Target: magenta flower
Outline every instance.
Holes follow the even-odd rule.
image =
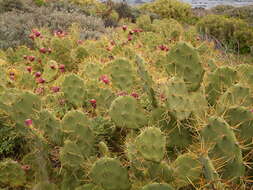
[[[26,119],[25,121],[25,125],[28,126],[32,126],[33,122],[31,119]]]

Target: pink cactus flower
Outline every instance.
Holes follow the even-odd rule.
[[[101,81],[106,84],[109,84],[110,80],[109,79],[106,75],[102,75],[99,79]]]
[[[54,86],[50,89],[55,93],[56,93],[60,91],[60,87],[56,86]]]
[[[25,121],[25,125],[28,126],[32,126],[33,122],[31,119],[26,119]]]

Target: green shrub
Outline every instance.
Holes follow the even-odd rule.
[[[138,16],[136,23],[138,27],[146,31],[151,31],[152,29],[152,24],[151,19],[149,15],[143,15],[139,17]]]
[[[5,49],[9,47],[15,47],[21,45],[27,45],[31,47],[33,45],[33,41],[30,39],[28,37],[31,32],[32,28],[49,28],[51,31],[59,29],[66,31],[73,23],[79,23],[81,30],[81,35],[82,39],[94,38],[98,38],[101,34],[105,32],[104,24],[102,20],[98,18],[90,16],[85,16],[84,14],[76,13],[70,13],[58,11],[53,11],[46,7],[36,8],[36,11],[29,13],[23,13],[15,11],[7,12],[0,15],[0,21],[1,25],[0,30],[0,47]]]
[[[252,47],[253,45],[253,31],[251,27],[244,21],[239,19],[229,18],[228,18],[224,16],[216,15],[208,15],[202,19],[198,22],[197,27],[198,31],[202,34],[210,36],[210,37],[214,38],[227,46],[227,48],[231,49],[245,53],[250,52],[251,45]]]
[[[137,18],[141,13],[137,8],[132,7],[126,3],[124,2],[119,2],[121,3],[115,2],[113,4],[113,9],[118,13],[119,17],[119,19],[126,18],[130,19],[133,22],[135,22]]]
[[[24,6],[24,4],[22,0],[0,0],[0,13],[11,11],[14,9],[21,10],[23,10]]]
[[[189,4],[180,2],[181,1],[175,0],[157,0],[155,1],[150,3],[146,3],[140,7],[141,10],[148,11],[154,13],[158,15],[162,18],[166,18],[168,19],[172,18],[177,20],[187,22],[187,21],[192,14],[191,11],[191,7]]]
[[[14,128],[12,128],[6,125],[1,121],[0,122],[0,160],[4,158],[10,157],[14,157],[16,158],[20,156],[24,153],[23,150],[23,144],[25,144],[24,138],[17,133]]]

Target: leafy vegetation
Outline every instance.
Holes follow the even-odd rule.
[[[173,17],[164,16],[151,9],[128,8],[125,13],[122,7],[129,5],[109,2],[99,5],[94,2],[80,0],[69,2],[45,2],[39,6],[35,4],[36,10],[42,11],[37,13],[15,8],[2,13],[0,17],[15,14],[20,15],[19,22],[23,16],[36,14],[41,16],[29,22],[19,23],[28,34],[19,34],[20,39],[6,35],[1,41],[13,43],[0,51],[0,189],[9,190],[45,190],[177,190],[242,189],[249,190],[252,186],[252,165],[253,113],[252,56],[248,53],[252,42],[244,36],[252,35],[244,31],[251,31],[249,25],[242,20],[210,15],[200,20],[197,25],[187,25],[187,16],[180,19],[176,13]],[[217,41],[203,38],[203,28],[206,35],[213,36],[245,54],[238,55],[233,52],[217,48]],[[83,5],[91,5],[91,14],[97,7],[105,7],[91,17]],[[239,41],[242,45],[239,49],[234,44]],[[106,28],[106,21],[115,27]],[[43,17],[46,10],[54,10]],[[9,22],[3,28],[13,24],[9,17]],[[175,6],[184,5],[176,1]],[[97,38],[93,33],[100,33]]]

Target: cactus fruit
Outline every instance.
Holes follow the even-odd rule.
[[[189,91],[197,91],[200,86],[201,85],[204,73],[204,70],[198,54],[198,51],[194,49],[195,48],[191,45],[185,42],[180,42],[174,46],[170,51],[167,56],[167,61],[168,59],[169,64],[166,65],[166,70],[169,75],[172,75],[183,78]]]
[[[86,158],[93,154],[94,150],[95,138],[93,132],[90,127],[91,123],[90,121],[85,114],[79,111],[69,111],[64,117],[62,121],[62,128],[65,134],[65,139],[67,139],[73,141],[78,145],[83,156]]]
[[[122,167],[120,162],[118,160],[111,158],[105,158],[107,157],[99,159],[95,162],[91,170],[91,177],[95,184],[100,185],[106,190],[130,190],[131,186],[128,176],[128,172],[127,172],[126,168]]]
[[[145,116],[141,108],[140,108],[136,99],[130,96],[121,96],[117,98],[112,102],[109,112],[109,114],[112,119],[118,127],[123,127],[136,129],[137,128],[143,127],[146,123],[147,121]]]
[[[124,90],[129,89],[133,86],[134,78],[132,67],[132,65],[126,60],[122,59],[118,59],[114,61],[109,65],[112,81],[113,85],[121,90]]]
[[[154,184],[149,184],[143,187],[141,190],[176,190],[168,184],[162,183],[152,183]]]
[[[239,144],[236,138],[232,128],[222,119],[218,117],[211,117],[207,126],[202,130],[201,134],[205,143],[210,146],[211,146],[211,148],[209,152],[209,156],[212,158],[219,158],[223,160],[225,164],[224,168],[224,172],[222,173],[222,177],[225,178],[234,178],[239,177],[244,175],[245,170],[242,157],[242,152],[239,146]]]
[[[183,120],[189,118],[189,117],[192,112],[192,105],[190,97],[188,92],[187,87],[183,80],[179,78],[175,77],[173,78],[171,78],[169,82],[165,87],[164,92],[166,98],[166,104],[169,111],[177,120]]]
[[[183,187],[195,182],[199,180],[202,172],[202,164],[199,162],[197,157],[193,154],[189,153],[184,153],[186,154],[179,155],[176,160],[172,163],[172,167],[174,168],[175,174],[174,173],[175,177],[176,183],[178,187]]]
[[[136,139],[136,145],[137,149],[146,160],[154,161],[155,162],[159,162],[164,158],[165,152],[166,139],[165,137],[160,130],[160,129],[153,127],[147,127],[149,128],[145,128],[142,132]]]
[[[84,82],[81,78],[74,74],[70,74],[66,76],[64,81],[62,84],[62,90],[64,93],[64,95],[69,102],[70,103],[77,107],[81,107],[85,101],[86,96],[87,92],[86,93]]]
[[[6,160],[0,162],[0,184],[4,185],[8,187],[13,187],[13,188],[24,185],[26,182],[26,176],[24,170],[22,169],[20,164],[12,160]]]

